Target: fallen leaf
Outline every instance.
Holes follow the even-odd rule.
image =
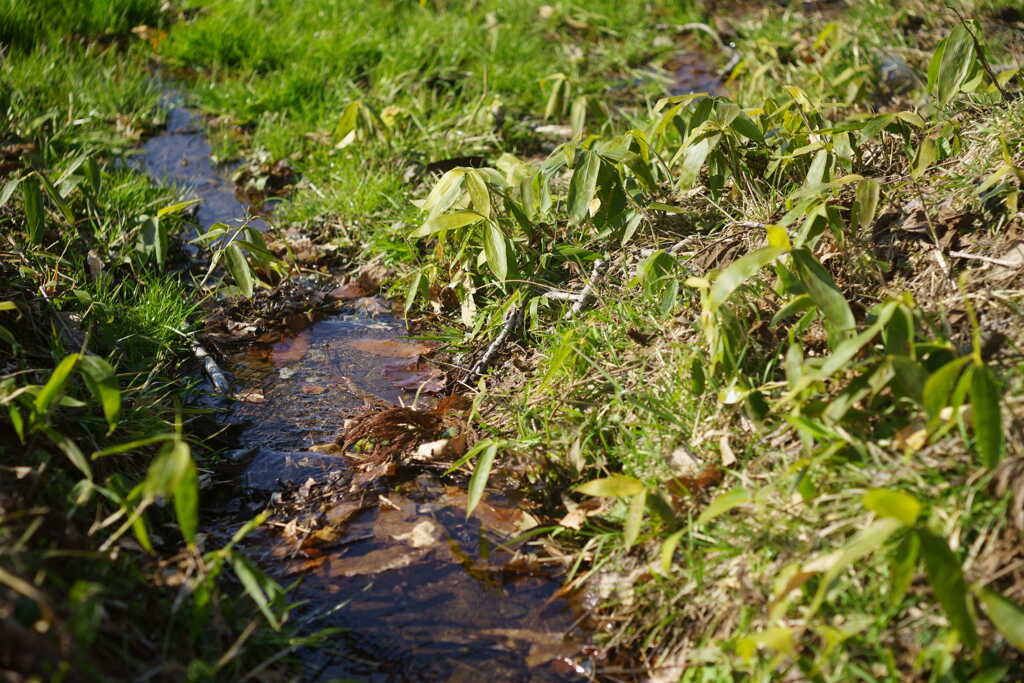
[[[445,374],[439,369],[417,359],[411,363],[405,364],[390,364],[384,366],[384,376],[392,386],[424,393],[441,393],[445,387]]]
[[[369,296],[372,292],[364,288],[357,282],[351,282],[334,289],[327,295],[328,299],[336,301],[350,301]]]
[[[259,389],[251,388],[247,388],[235,394],[234,398],[239,401],[247,403],[263,403],[265,399],[263,394]]]
[[[729,443],[729,438],[727,434],[722,434],[719,445],[722,463],[722,467],[727,467],[738,461]]]
[[[357,513],[363,509],[362,504],[351,501],[346,501],[337,504],[328,510],[325,514],[326,519],[329,524],[335,527],[341,526],[345,524]]]
[[[420,444],[416,450],[414,457],[427,460],[442,456],[449,450],[449,439],[439,439],[441,440],[432,441]]]
[[[308,330],[294,337],[283,340],[274,345],[271,351],[271,360],[274,365],[283,365],[301,360],[309,350],[311,343],[311,336]]]
[[[374,355],[394,358],[407,357],[411,358],[430,351],[431,347],[422,344],[401,342],[388,339],[363,338],[349,341],[346,345],[357,350]]]

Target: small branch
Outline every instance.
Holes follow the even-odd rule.
[[[508,338],[513,328],[520,317],[521,307],[517,305],[511,309],[504,322],[500,331],[485,351],[483,355],[478,362],[474,365],[466,379],[467,383],[471,383],[481,376],[495,359],[500,349]]]
[[[751,229],[765,229],[769,226],[767,224],[755,221],[741,221],[733,223],[733,227],[737,227]]]
[[[573,301],[577,301],[581,298],[581,294],[561,291],[551,291],[542,295],[542,298],[557,300]]]
[[[194,353],[196,357],[203,365],[203,369],[209,377],[216,392],[226,394],[230,392],[230,383],[222,370],[213,358],[212,358],[202,345],[197,345],[194,349]]]
[[[574,304],[567,317],[572,318],[576,316],[593,301],[595,297],[592,292],[595,284],[599,277],[608,266],[608,262],[603,259],[597,259],[594,264],[589,280],[580,293],[579,298]]]
[[[987,263],[1010,268],[1020,268],[1023,264],[1020,262],[972,254],[960,251],[950,251],[948,255],[958,258],[982,261]]]

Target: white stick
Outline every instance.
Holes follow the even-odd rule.
[[[204,371],[208,374],[216,392],[223,394],[230,393],[230,384],[226,376],[217,363],[201,345],[197,345],[194,349],[195,356],[202,362]]]
[[[501,347],[510,335],[511,331],[519,317],[520,312],[520,308],[517,304],[509,313],[500,331],[485,351],[479,361],[475,364],[467,378],[467,383],[472,383],[485,372],[488,366],[492,363]]]
[[[579,298],[574,304],[567,317],[572,318],[577,315],[595,299],[592,291],[597,280],[608,264],[602,259],[596,260],[589,280],[580,293]]]

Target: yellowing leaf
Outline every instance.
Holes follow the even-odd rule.
[[[581,494],[601,497],[628,497],[637,495],[645,491],[643,483],[632,477],[618,474],[614,474],[606,478],[597,479],[578,486],[575,490]]]
[[[864,506],[879,516],[896,519],[908,526],[914,525],[921,511],[921,504],[916,498],[906,492],[890,489],[879,488],[871,490],[864,495],[863,500]]]
[[[1000,632],[1012,646],[1024,652],[1024,610],[1021,606],[989,588],[984,588],[979,593],[979,597],[986,613]]]

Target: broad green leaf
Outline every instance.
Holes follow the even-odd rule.
[[[752,497],[750,493],[746,488],[738,487],[730,490],[716,497],[701,514],[696,521],[696,525],[702,525],[723,514],[733,509],[750,501]]]
[[[863,503],[865,507],[881,517],[897,519],[907,526],[913,526],[921,512],[921,504],[914,496],[902,491],[890,489],[879,488],[868,491],[863,498]]]
[[[921,528],[916,530],[920,541],[920,551],[924,561],[929,582],[952,627],[960,634],[961,641],[970,652],[975,650],[978,640],[973,618],[967,602],[968,596],[967,588],[959,561],[944,540],[926,529]]]
[[[411,233],[411,237],[417,238],[427,236],[435,233],[453,229],[457,229],[477,222],[484,219],[481,215],[473,211],[457,211],[451,213],[440,215],[425,222],[422,226]]]
[[[475,170],[471,169],[467,169],[465,173],[465,181],[466,187],[470,196],[471,203],[475,211],[485,218],[491,218],[491,210],[490,193],[481,175]]]
[[[252,298],[254,289],[254,281],[251,270],[243,252],[236,244],[229,244],[223,251],[225,256],[226,266],[239,289],[246,298]]]
[[[834,351],[815,371],[804,374],[797,383],[792,393],[796,393],[816,381],[824,381],[840,370],[846,368],[848,364],[864,346],[871,342],[880,331],[888,322],[897,308],[891,302],[882,307],[874,324],[864,331],[854,337],[847,339],[838,345]]]
[[[773,317],[771,323],[773,327],[777,325],[789,317],[804,312],[813,308],[815,304],[813,299],[808,294],[801,294],[794,297],[781,308]]]
[[[188,444],[178,437],[163,446],[148,468],[143,487],[146,497],[170,497],[174,495],[178,485],[187,474],[190,467],[194,467]]]
[[[689,146],[685,151],[679,177],[679,184],[681,188],[686,189],[694,186],[700,176],[700,172],[707,158],[717,145],[720,139],[721,135],[710,135]]]
[[[670,535],[662,544],[660,550],[660,560],[662,572],[667,573],[671,570],[672,563],[675,551],[683,536],[687,529],[683,528]]]
[[[610,477],[593,480],[576,487],[576,491],[585,495],[600,497],[630,497],[644,492],[645,488],[642,482],[632,477],[613,473]]]
[[[191,545],[195,542],[199,518],[199,484],[197,468],[189,456],[189,460],[175,487],[174,494],[174,504],[178,522],[183,538]],[[187,445],[182,441],[176,442],[188,449]]]
[[[571,108],[570,117],[573,138],[577,139],[581,137],[585,129],[588,105],[588,100],[586,96],[580,96],[574,100]]]
[[[478,459],[468,486],[468,498],[466,512],[467,519],[479,503],[483,495],[497,451],[498,444],[492,442],[483,451]]]
[[[880,181],[873,178],[865,178],[859,182],[857,186],[855,204],[854,203],[856,225],[863,230],[869,229],[874,221],[880,198]]]
[[[571,223],[578,223],[586,217],[591,203],[595,195],[597,182],[601,165],[600,157],[591,149],[583,153],[583,162],[576,168],[570,181],[568,200],[569,215]]]
[[[425,200],[416,204],[423,210],[428,212],[428,220],[447,212],[458,199],[462,195],[466,169],[459,167],[446,172],[432,189]]]
[[[831,583],[843,570],[879,549],[893,533],[904,527],[900,521],[889,518],[883,518],[875,521],[858,533],[845,545],[839,550],[811,561],[803,566],[803,572],[820,571],[824,572],[814,599],[810,607],[810,614],[814,614],[824,601]]]
[[[339,140],[339,144],[344,147],[351,143],[354,139],[358,120],[359,109],[361,105],[361,100],[355,100],[347,105],[339,119],[338,123],[335,130],[335,138]]]
[[[282,625],[270,607],[275,595],[283,593],[281,588],[240,553],[232,551],[230,555],[230,561],[232,568],[242,584],[247,594],[251,597],[274,630],[279,630]]]
[[[942,409],[947,406],[954,387],[965,365],[971,360],[968,355],[949,362],[941,368],[930,375],[924,386],[923,399],[926,413],[931,421],[937,420]]]
[[[916,178],[920,178],[929,167],[935,162],[938,157],[938,147],[935,139],[931,136],[925,136],[920,142],[912,169],[912,177]]]
[[[916,533],[907,533],[894,551],[890,563],[890,577],[888,599],[890,609],[897,609],[902,601],[913,580],[919,556],[920,541]]]
[[[488,265],[498,280],[503,282],[506,278],[508,271],[508,262],[505,238],[498,226],[492,221],[488,221],[484,234],[484,249]]]
[[[80,358],[79,368],[87,386],[92,394],[101,404],[111,432],[116,425],[121,411],[121,395],[118,381],[114,370],[107,361],[97,356],[85,355]]]
[[[623,531],[623,543],[626,549],[630,548],[636,541],[639,535],[645,509],[647,496],[646,491],[642,491],[631,496]]]
[[[945,106],[962,88],[976,68],[977,56],[973,37],[963,24],[956,26],[943,42],[941,52],[937,51],[935,57],[939,59],[937,65],[933,57],[933,64],[929,71],[929,90],[935,94],[941,106]]]
[[[20,178],[12,178],[5,183],[0,193],[0,208],[6,205],[12,195],[23,180]]]
[[[1003,430],[1000,403],[1000,390],[991,370],[986,365],[979,365],[972,369],[970,393],[972,410],[972,418],[975,436],[975,447],[984,466],[988,468],[994,468],[1001,459],[1003,444]]]
[[[153,255],[158,265],[162,267],[166,261],[169,245],[166,227],[158,218],[152,217],[146,217],[142,223],[140,236],[142,243],[144,252]]]
[[[764,137],[762,132],[755,122],[744,112],[740,111],[733,120],[729,124],[731,128],[745,137],[760,143],[764,143]]]
[[[890,386],[897,396],[905,396],[919,403],[923,403],[924,387],[928,379],[927,370],[919,363],[906,357],[897,356],[889,359],[893,374]]]
[[[91,469],[84,455],[75,442],[68,436],[46,427],[45,432],[53,444],[59,448],[71,462],[74,466],[82,472],[88,480],[92,480],[92,474]]]
[[[1024,651],[1024,609],[1020,605],[987,587],[980,590],[978,594],[982,605],[986,613],[999,631],[1011,645],[1020,651]]]
[[[808,170],[803,187],[807,189],[818,187],[826,181],[826,174],[829,155],[828,150],[824,149],[820,149],[815,155]]]
[[[717,310],[737,288],[749,279],[769,263],[785,252],[784,248],[770,247],[761,248],[736,260],[723,270],[715,280],[710,290],[709,299],[712,310]]]
[[[823,314],[828,331],[830,347],[836,348],[843,339],[848,338],[857,324],[846,300],[830,275],[806,249],[799,249],[792,252],[793,263],[800,279],[809,294]]]
[[[30,244],[38,244],[42,240],[45,216],[42,201],[42,195],[38,178],[34,175],[26,178],[22,184],[22,194],[26,223],[26,230]]]
[[[35,396],[35,412],[40,415],[45,415],[60,395],[70,375],[75,368],[80,358],[80,354],[72,353],[64,358],[52,372],[47,382]]]

